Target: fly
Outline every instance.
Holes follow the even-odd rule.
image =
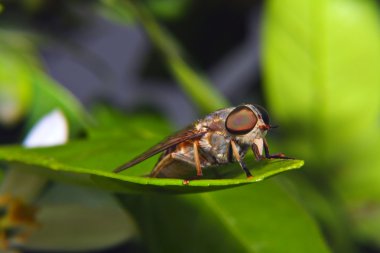
[[[289,159],[283,153],[270,155],[268,144],[265,137],[269,129],[274,128],[270,124],[269,116],[266,110],[258,105],[244,104],[239,106],[222,109],[207,115],[202,119],[196,121],[188,127],[172,135],[127,163],[122,165],[114,170],[115,173],[125,170],[159,153],[163,153],[150,174],[150,177],[179,178],[186,178],[186,174],[195,167],[197,176],[202,177],[202,169],[207,167],[225,164],[232,162],[237,161],[245,173],[247,177],[251,179],[252,175],[244,163],[243,158],[250,149],[252,150],[256,160],[276,158],[285,159]]]

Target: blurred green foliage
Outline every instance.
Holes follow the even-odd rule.
[[[37,52],[36,45],[32,42],[36,38],[27,33],[13,32],[5,29],[0,31],[0,63],[2,67],[0,71],[0,119],[3,124],[10,127],[18,123],[24,118],[26,118],[28,128],[32,127],[41,117],[55,108],[60,109],[67,115],[72,135],[76,135],[80,129],[90,122],[90,118],[80,103],[63,87],[57,83],[44,71]]]
[[[333,222],[331,218],[324,222],[330,232],[333,224],[340,221],[342,227],[349,228],[335,230],[334,238],[343,238],[348,245],[354,241],[365,243],[378,244],[380,228],[379,219],[380,198],[378,186],[380,180],[378,151],[379,152],[380,75],[380,38],[378,6],[375,1],[299,1],[295,0],[281,1],[269,1],[265,9],[263,36],[263,56],[266,94],[272,112],[286,130],[281,146],[286,148],[286,152],[299,154],[308,161],[308,174],[311,182],[321,190],[322,198],[326,198],[335,214]],[[355,251],[351,246],[349,250],[345,244],[335,242],[337,252]],[[313,210],[319,212],[317,206]],[[350,233],[356,234],[354,239]]]
[[[290,133],[289,140],[298,144],[290,146],[310,161],[329,170],[333,162],[344,163],[351,163],[354,157],[361,160],[363,150],[370,150],[373,144],[377,143],[379,107],[380,99],[380,71],[380,36],[376,6],[373,1],[312,1],[302,4],[298,0],[290,1],[270,1],[266,9],[263,37],[265,87],[270,106],[274,115]],[[299,18],[289,18],[289,15],[294,15]],[[290,10],[283,7],[289,6]]]
[[[380,252],[380,160],[378,154],[380,150],[379,116],[380,103],[380,36],[378,2],[371,0],[269,0],[264,3],[261,30],[263,89],[271,116],[280,124],[281,138],[269,140],[276,143],[275,148],[295,157],[305,159],[306,165],[301,173],[289,173],[264,182],[221,191],[183,195],[166,195],[158,192],[189,192],[207,191],[248,183],[245,179],[191,181],[194,187],[184,187],[181,180],[152,179],[140,177],[149,172],[155,161],[151,159],[121,175],[111,174],[112,169],[160,140],[172,131],[170,125],[159,116],[142,114],[128,115],[98,107],[92,113],[96,120],[95,125],[75,98],[44,71],[36,49],[40,43],[39,35],[0,29],[0,122],[10,128],[24,119],[28,130],[43,114],[58,106],[69,119],[74,140],[65,146],[45,149],[25,150],[18,147],[0,147],[0,159],[39,166],[35,171],[59,180],[98,187],[120,193],[157,193],[118,196],[126,209],[132,213],[141,231],[141,239],[149,252],[166,252],[175,248],[179,252],[331,252],[376,252]],[[160,20],[175,19],[181,16],[192,3],[187,0],[135,1],[104,0],[95,2],[95,11],[114,21],[127,25],[140,24],[165,61],[175,80],[202,114],[227,106],[228,102],[201,71],[195,69],[186,59],[184,50],[169,31],[162,27]],[[249,163],[257,179],[265,178],[275,173],[302,165],[296,160],[278,164],[271,162]],[[25,8],[35,12],[44,7],[45,1],[22,1]],[[227,172],[239,170],[236,165],[221,168]],[[88,136],[83,140],[78,137],[80,130]],[[41,170],[41,166],[60,171]]]
[[[153,195],[147,195],[131,198],[125,201],[126,205],[136,218],[142,229],[142,239],[146,242],[149,252],[168,252],[174,249],[179,252],[274,252],[330,252],[322,239],[319,231],[314,222],[304,209],[294,200],[292,196],[286,193],[281,186],[274,181],[269,180],[259,184],[217,192],[183,196]]]

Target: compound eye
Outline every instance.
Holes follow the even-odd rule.
[[[266,109],[259,105],[255,105],[255,106],[259,111],[265,124],[269,126],[270,124],[270,119],[267,111],[266,110]]]
[[[227,131],[233,134],[240,135],[245,134],[251,131],[255,126],[258,120],[254,112],[249,108],[245,106],[238,106],[229,114],[226,120],[226,124],[225,124]]]

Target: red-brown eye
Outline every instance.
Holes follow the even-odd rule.
[[[245,134],[251,131],[255,126],[257,122],[257,118],[255,114],[252,110],[245,106],[239,106],[233,110],[228,116],[225,124],[227,131],[233,134],[240,135]]]

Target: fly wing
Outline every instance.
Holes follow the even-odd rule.
[[[141,162],[152,156],[157,154],[185,141],[190,140],[197,139],[203,136],[206,132],[207,131],[200,131],[193,128],[195,127],[189,127],[171,136],[159,143],[140,155],[134,158],[134,159],[127,163],[122,165],[114,170],[115,174],[116,173],[120,172]]]

